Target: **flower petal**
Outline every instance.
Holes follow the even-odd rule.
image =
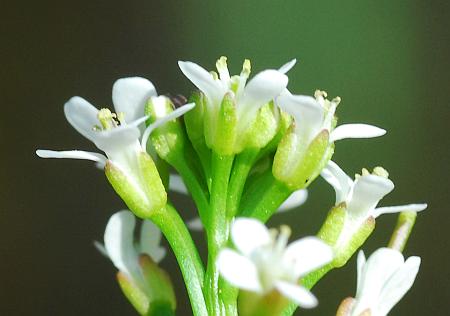
[[[217,259],[217,264],[219,271],[223,278],[233,285],[241,289],[262,293],[263,289],[258,276],[258,270],[251,260],[229,249],[221,250]]]
[[[134,239],[135,217],[130,211],[123,210],[112,215],[108,222],[105,232],[104,241],[106,250],[111,260],[117,269],[127,274],[129,277],[134,278],[138,270],[138,255],[134,246]]]
[[[364,124],[344,124],[335,128],[332,132],[330,136],[330,142],[332,142],[343,139],[348,138],[370,138],[382,136],[386,133],[386,130],[377,127],[372,125]]]
[[[334,189],[336,194],[336,204],[346,201],[349,194],[353,185],[353,181],[337,164],[330,160],[324,169],[322,170],[321,175]]]
[[[379,298],[378,312],[373,314],[382,315],[387,315],[389,312],[400,300],[412,286],[414,282],[418,272],[420,265],[421,261],[420,257],[414,256],[408,258],[404,264],[398,269],[386,283],[382,289]]]
[[[403,265],[404,261],[402,254],[399,251],[388,248],[378,248],[368,259],[362,269],[361,277],[355,298],[356,302],[353,312],[353,314],[358,315],[368,308],[378,307],[380,294],[382,289],[386,283],[397,270]]]
[[[357,261],[357,288],[360,288],[361,286],[363,269],[366,263],[366,259],[363,251],[361,249],[358,254]]]
[[[136,120],[144,115],[145,104],[150,97],[157,95],[154,85],[147,79],[139,77],[131,77],[119,79],[114,83],[112,90],[112,99],[116,113],[124,113],[126,122],[128,123]]]
[[[107,158],[103,155],[98,153],[83,151],[76,150],[66,151],[61,151],[43,150],[39,149],[35,151],[37,155],[42,158],[60,158],[77,159],[81,159],[95,161],[103,167],[106,163]]]
[[[383,214],[394,213],[404,212],[407,211],[414,212],[418,212],[426,209],[427,208],[427,204],[407,204],[409,205],[394,206],[384,207],[380,207],[373,210],[372,215],[375,218]]]
[[[120,161],[122,157],[125,157],[124,153],[131,152],[130,147],[134,147],[136,150],[140,147],[139,143],[140,131],[137,126],[129,125],[122,125],[117,127],[110,130],[100,131],[96,133],[94,142],[97,147],[106,153],[106,154],[109,159],[118,163],[124,163],[124,161]]]
[[[171,191],[185,195],[187,195],[189,194],[188,190],[181,177],[177,174],[170,174],[169,179],[169,188]]]
[[[243,94],[239,101],[239,105],[237,108],[237,116],[240,120],[240,124],[245,125],[253,119],[259,109],[270,101],[274,99],[286,88],[288,81],[288,77],[282,73],[276,70],[266,70],[259,73],[250,80],[245,87]]]
[[[354,217],[358,217],[364,219],[369,217],[378,203],[383,197],[394,189],[394,185],[392,181],[384,177],[373,175],[364,175],[355,180],[353,188],[353,193],[351,198],[347,205],[347,210],[350,215]]]
[[[285,64],[281,66],[281,67],[277,70],[283,74],[285,74],[292,69],[295,65],[297,61],[295,58]]]
[[[100,123],[97,118],[98,110],[94,106],[84,99],[77,96],[73,96],[70,100],[66,102],[64,106],[64,110],[66,118],[71,125],[81,134],[89,140],[94,141],[96,133],[93,128]]]
[[[245,255],[249,255],[257,248],[270,243],[271,239],[269,232],[265,225],[259,221],[255,219],[247,218],[237,218],[233,223],[231,227],[231,237],[235,246],[241,253]]]
[[[93,243],[95,248],[104,256],[108,258],[109,258],[108,252],[106,250],[105,246],[99,242],[98,241],[94,241]]]
[[[280,207],[279,206],[278,212],[284,212],[298,207],[305,203],[307,199],[308,195],[308,191],[305,189],[301,189],[296,191],[295,191],[284,201]]]
[[[222,85],[215,82],[211,74],[200,66],[192,62],[183,61],[179,61],[178,64],[181,70],[186,77],[200,90],[208,97],[213,104],[219,104],[223,97],[226,92]]]
[[[330,262],[333,258],[333,252],[331,247],[317,237],[306,237],[295,241],[288,245],[283,256],[283,261],[288,266],[292,266],[294,270],[294,274],[296,278],[306,274],[323,266]]]
[[[280,293],[291,300],[298,305],[303,308],[313,308],[317,306],[318,302],[316,297],[309,291],[305,288],[298,285],[285,282],[281,281],[277,281],[275,286]]]
[[[144,132],[142,136],[141,144],[142,148],[147,148],[147,142],[150,135],[152,131],[161,126],[167,122],[175,119],[183,115],[195,107],[195,103],[190,103],[182,106],[176,109],[170,113],[163,117],[159,118],[153,123],[148,126]]]
[[[144,220],[142,223],[140,237],[140,252],[147,254],[157,263],[158,263],[165,257],[166,253],[166,249],[160,245],[162,235],[161,232],[155,224],[148,220]]]
[[[276,100],[277,105],[284,111],[293,116],[296,123],[296,132],[301,140],[301,141],[308,145],[312,140],[321,130],[324,117],[324,109],[315,99],[309,96],[298,95],[294,95],[284,92]]]

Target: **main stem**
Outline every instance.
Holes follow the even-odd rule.
[[[159,227],[169,243],[175,255],[181,270],[191,303],[194,316],[203,316],[208,314],[202,288],[204,276],[204,269],[200,257],[189,232],[186,227],[183,221],[176,210],[171,205],[167,204],[165,208],[153,214],[150,219]]]
[[[208,253],[208,262],[205,282],[206,296],[210,315],[223,315],[223,305],[220,298],[219,285],[219,273],[216,261],[218,253],[227,241],[228,237],[229,223],[226,217],[226,207],[228,184],[234,156],[230,155],[220,155],[214,152],[212,153],[212,177],[210,201],[210,210],[209,219],[207,227]]]

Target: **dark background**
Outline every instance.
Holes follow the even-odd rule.
[[[448,313],[450,288],[448,227],[449,223],[449,140],[448,133],[450,110],[448,102],[450,41],[449,34],[449,5],[447,1],[229,1],[222,3],[211,1],[136,1],[17,1],[0,4],[0,108],[0,145],[2,149],[0,176],[0,315],[134,315],[133,310],[123,297],[114,279],[115,268],[91,246],[94,239],[101,240],[108,217],[123,206],[101,173],[89,161],[41,160],[34,155],[35,148],[94,150],[93,145],[76,133],[64,119],[62,104],[73,95],[80,95],[99,106],[111,105],[111,84],[120,77],[139,75],[150,79],[161,93],[188,93],[193,88],[177,68],[176,60],[192,60],[210,69],[220,55],[227,55],[232,73],[239,73],[243,58],[252,58],[254,73],[265,68],[274,68],[295,57],[300,61],[289,74],[291,91],[310,95],[317,87],[328,91],[330,96],[340,95],[343,100],[337,112],[342,122],[367,122],[387,128],[388,134],[380,139],[344,141],[338,143],[334,158],[350,175],[364,167],[382,165],[389,170],[397,188],[381,204],[388,205],[428,201],[429,209],[418,216],[418,221],[405,255],[421,255],[423,262],[414,287],[393,311],[392,315],[443,315]],[[316,232],[334,198],[333,190],[320,179],[311,186],[309,201],[300,209],[274,218],[270,224],[291,223],[295,238]],[[341,299],[355,293],[356,268],[354,258],[346,267],[330,274],[313,291],[321,301],[319,307],[311,311],[302,311],[301,315],[332,315]],[[395,216],[383,216],[377,222],[377,229],[364,248],[368,254],[385,243],[395,222]],[[163,263],[170,272],[178,290],[179,315],[190,315],[185,293],[173,256],[168,256]],[[194,216],[183,210],[184,218]]]

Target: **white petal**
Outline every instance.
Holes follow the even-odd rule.
[[[208,97],[213,104],[218,104],[222,99],[226,91],[226,90],[221,87],[221,85],[215,82],[211,74],[203,68],[195,63],[183,61],[179,61],[178,64],[181,70],[186,77],[200,90]]]
[[[96,133],[94,142],[97,147],[106,153],[107,157],[111,160],[115,160],[118,156],[123,156],[123,154],[129,150],[130,146],[135,146],[139,147],[140,132],[139,128],[132,125],[122,125],[113,129],[104,131],[100,131]]]
[[[99,125],[99,122],[97,118],[98,109],[81,97],[75,96],[65,103],[64,110],[66,118],[71,125],[81,134],[93,142],[96,132],[93,130],[94,126]]]
[[[426,209],[427,208],[427,204],[409,204],[407,205],[384,207],[377,208],[373,210],[372,215],[375,218],[383,214],[393,213],[406,212],[406,211],[413,212],[418,212]]]
[[[131,77],[129,78],[123,78],[116,81],[113,86],[112,93],[112,99],[116,113],[124,113],[126,122],[128,123],[136,120],[144,115],[144,111],[145,105],[148,99],[153,96],[156,96],[156,90],[153,84],[147,79],[139,77]]]
[[[295,58],[294,58],[279,68],[278,71],[284,74],[285,74],[293,68],[297,61]]]
[[[231,237],[235,246],[241,253],[245,255],[249,255],[257,248],[270,243],[271,239],[269,232],[266,226],[259,221],[255,219],[247,218],[237,218],[233,223],[231,229]]]
[[[382,289],[379,299],[378,313],[381,315],[387,315],[389,312],[400,300],[412,286],[414,282],[420,266],[420,257],[412,256],[414,257],[409,257],[406,261],[394,274],[386,283]]]
[[[357,315],[366,309],[378,306],[382,288],[391,277],[403,264],[404,260],[402,255],[399,251],[387,248],[378,248],[368,259],[362,269],[361,278],[359,284],[360,286],[357,290],[356,297],[356,302],[354,310],[354,314]]]
[[[242,124],[250,123],[250,120],[253,119],[259,109],[270,101],[274,99],[286,88],[288,81],[287,76],[276,70],[266,70],[259,73],[251,79],[245,87],[242,97],[238,100],[239,104],[237,108],[237,116],[245,122],[239,122]],[[243,119],[245,115],[246,119]]]
[[[352,180],[337,164],[330,160],[325,168],[322,170],[321,175],[334,189],[336,194],[336,204],[346,201],[351,189],[353,182]]]
[[[386,133],[386,130],[377,127],[372,125],[364,124],[344,124],[335,128],[332,132],[330,136],[330,142],[332,142],[343,139],[348,138],[370,138],[382,136]]]
[[[169,179],[169,189],[174,192],[182,194],[187,195],[189,194],[188,190],[181,177],[177,174],[170,174]]]
[[[198,217],[196,217],[192,219],[187,221],[186,223],[189,229],[190,229],[193,231],[203,231],[204,227],[203,228],[203,224],[200,218]]]
[[[158,264],[164,257],[166,253],[166,249],[160,246],[161,239],[162,235],[160,230],[155,224],[148,220],[144,220],[141,227],[140,242],[140,252],[147,254]]]
[[[283,93],[276,101],[282,110],[293,116],[296,123],[296,132],[301,140],[301,141],[308,145],[312,140],[321,130],[324,117],[324,109],[315,99],[309,96],[296,95],[292,95],[288,93]]]
[[[330,262],[333,258],[333,252],[331,247],[317,237],[305,237],[289,244],[283,256],[283,260],[288,266],[292,266],[296,277],[297,278],[321,267]]]
[[[372,215],[373,210],[381,199],[387,194],[393,190],[394,186],[392,181],[383,177],[374,175],[366,175],[358,178],[355,182],[351,199],[347,205],[347,211],[351,216],[363,219],[367,218]]]
[[[259,280],[257,268],[249,259],[229,249],[221,250],[217,259],[217,264],[219,271],[223,278],[233,285],[239,288],[250,291],[258,292],[262,292],[262,286]]]
[[[134,239],[135,217],[131,212],[124,210],[113,214],[108,222],[105,232],[104,239],[105,247],[109,256],[116,268],[131,277],[135,276],[138,270],[138,255],[134,246]]]
[[[106,250],[105,246],[99,242],[98,241],[94,241],[94,243],[93,243],[95,248],[104,256],[108,258],[109,258],[108,252]]]
[[[42,158],[60,158],[77,159],[81,159],[94,161],[104,167],[107,159],[104,155],[98,153],[83,151],[76,150],[66,151],[61,151],[43,150],[39,149],[35,151],[37,155]]]
[[[361,286],[363,269],[366,263],[366,259],[363,251],[361,249],[358,254],[357,261],[357,288],[360,288]]]
[[[305,189],[301,189],[296,191],[295,191],[284,201],[280,207],[279,206],[278,212],[284,212],[298,207],[305,203],[307,199],[308,195],[308,191]]]
[[[175,119],[183,115],[195,107],[195,103],[184,104],[183,106],[176,109],[170,113],[163,117],[159,118],[154,122],[148,126],[142,136],[141,145],[143,149],[147,148],[147,142],[150,135],[152,131],[161,126],[167,122]]]
[[[275,285],[278,291],[286,297],[288,298],[298,305],[303,308],[313,308],[317,306],[318,302],[315,296],[309,291],[305,288],[298,285],[285,282],[281,281],[277,281]]]

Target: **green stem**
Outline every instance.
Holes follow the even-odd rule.
[[[171,246],[179,265],[186,285],[194,316],[199,316],[208,315],[202,288],[202,281],[204,278],[204,268],[197,250],[191,237],[183,221],[176,210],[171,205],[167,204],[166,208],[153,214],[150,219],[159,227]]]
[[[259,180],[254,182],[252,186],[245,193],[245,198],[241,203],[240,210],[242,216],[253,217],[265,222],[274,214],[279,207],[290,195],[293,192],[283,183],[274,178],[270,169],[263,174]]]
[[[201,219],[204,226],[207,222],[208,218],[209,205],[208,200],[208,193],[206,188],[202,187],[198,179],[198,176],[194,173],[193,169],[189,166],[186,160],[181,157],[171,160],[172,164],[182,178],[197,207]]]
[[[251,148],[244,151],[236,157],[231,175],[228,191],[227,204],[227,218],[231,219],[238,213],[239,205],[246,181],[248,175],[254,163],[259,152],[259,149]]]
[[[417,214],[416,212],[401,212],[398,217],[398,220],[395,228],[388,245],[389,248],[392,248],[402,252],[404,249],[414,226]]]
[[[228,185],[231,170],[233,162],[234,156],[223,156],[213,152],[212,157],[212,176],[209,220],[207,226],[208,254],[208,263],[205,281],[205,288],[207,292],[206,297],[208,303],[210,315],[222,315],[222,304],[219,291],[219,273],[217,267],[216,261],[218,253],[228,240],[228,229],[229,223],[226,218],[226,205]]]

